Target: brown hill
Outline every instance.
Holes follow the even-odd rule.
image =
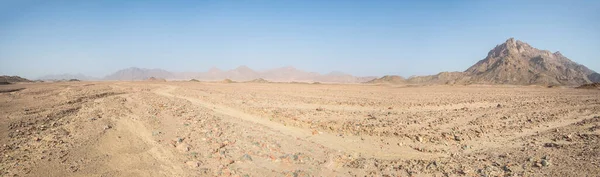
[[[498,45],[488,53],[487,57],[481,60],[463,72],[442,72],[436,75],[410,77],[405,83],[416,84],[502,84],[525,85],[577,85],[586,84],[594,82],[600,82],[600,75],[584,66],[570,60],[559,52],[551,53],[550,51],[537,49],[524,42],[510,38],[504,43]]]
[[[417,84],[453,84],[470,83],[470,76],[463,72],[442,72],[440,73],[435,75],[423,76],[418,76],[410,77],[407,81],[408,83]]]
[[[513,84],[524,85],[529,84],[546,85],[577,85],[594,82],[598,82],[597,73],[580,64],[574,62],[564,56],[559,52],[551,53],[550,51],[537,49],[524,42],[510,38],[504,43],[497,46],[489,52],[487,57],[469,68],[464,72],[471,77],[470,81],[477,83]]]
[[[145,80],[147,81],[162,82],[166,82],[166,79],[153,77],[151,77]]]
[[[234,83],[236,82],[230,79],[225,79],[220,82],[222,83]]]
[[[257,78],[259,79],[250,80],[252,81],[247,81],[247,83],[271,83],[269,81],[262,78]]]
[[[367,82],[366,83],[376,84],[383,83],[399,84],[403,84],[406,83],[406,79],[401,76],[389,75],[385,75],[387,76],[382,76],[384,77],[374,79]]]
[[[19,82],[33,82],[30,80],[26,79],[19,76],[10,76],[2,75],[4,76],[0,76],[0,83],[3,84],[7,84]]]

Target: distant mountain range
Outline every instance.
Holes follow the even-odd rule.
[[[318,82],[341,83],[361,83],[377,78],[375,77],[360,77],[354,76],[340,72],[332,72],[324,75],[314,72],[308,72],[297,69],[293,67],[285,67],[267,70],[265,71],[256,71],[246,66],[240,66],[232,70],[224,71],[214,67],[205,72],[173,72],[160,69],[149,69],[132,67],[120,70],[108,75],[103,78],[98,78],[90,77],[80,74],[75,75],[71,74],[55,75],[50,75],[38,78],[41,80],[67,80],[71,79],[86,80],[147,80],[150,78],[158,78],[170,80],[188,80],[193,79],[207,81],[220,81],[226,79],[243,82],[261,79],[277,82]]]
[[[227,79],[243,82],[261,79],[276,82],[314,82],[337,83],[380,83],[403,84],[502,84],[525,85],[577,85],[600,82],[600,75],[584,66],[570,60],[559,52],[551,53],[550,51],[537,49],[524,42],[511,38],[489,51],[487,57],[481,60],[463,72],[444,72],[434,75],[411,77],[407,79],[400,76],[384,76],[380,78],[372,77],[359,77],[339,72],[324,74],[303,71],[290,66],[261,71],[256,71],[246,66],[240,66],[232,70],[224,71],[214,67],[205,72],[173,72],[160,69],[147,69],[134,67],[123,69],[102,78],[89,77],[81,74],[48,75],[38,79],[43,80],[67,80],[71,79],[86,80],[146,80],[150,78],[155,78],[171,80],[188,80],[193,79],[207,81],[221,81]]]
[[[38,80],[54,81],[67,80],[73,79],[82,80],[101,80],[98,78],[92,77],[81,74],[61,74],[59,75],[48,75],[41,77],[38,78]]]
[[[498,45],[488,53],[487,57],[481,60],[463,72],[442,72],[436,75],[422,76],[418,76],[405,79],[399,76],[386,76],[366,82],[368,83],[385,83],[408,84],[501,84],[524,85],[578,85],[596,82],[600,82],[600,75],[584,66],[570,60],[559,52],[551,53],[550,51],[537,49],[524,42],[510,38],[504,43]]]

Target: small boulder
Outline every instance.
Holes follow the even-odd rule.
[[[200,163],[197,161],[188,161],[184,163],[187,163],[185,164],[192,168],[196,168],[200,166]]]
[[[180,143],[176,145],[176,149],[181,152],[187,152],[192,148],[186,143]]]
[[[541,161],[541,165],[545,167],[550,165],[550,162],[548,160],[544,159],[542,160]]]
[[[462,141],[463,139],[461,136],[457,135],[455,135],[454,138],[456,141]]]

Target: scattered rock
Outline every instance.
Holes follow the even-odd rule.
[[[457,135],[455,135],[454,138],[456,141],[462,141],[463,140],[461,136]]]
[[[176,147],[177,150],[181,152],[187,152],[189,151],[191,147],[186,143],[179,143]]]
[[[184,140],[184,138],[176,137],[178,138],[173,139],[173,142],[176,143],[182,143]]]
[[[542,160],[541,161],[541,165],[545,167],[550,165],[550,162],[548,160],[544,159]]]
[[[503,166],[503,170],[506,172],[512,172],[512,171],[508,165],[504,165],[506,166]]]
[[[200,163],[197,161],[188,161],[184,163],[187,163],[185,164],[192,168],[196,168],[200,166]]]
[[[544,147],[550,147],[559,148],[562,146],[556,143],[551,143],[553,142],[550,143],[546,143],[545,142]]]

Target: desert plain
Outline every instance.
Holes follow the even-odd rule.
[[[24,83],[0,86],[0,176],[294,176],[582,176],[596,176],[600,174],[600,90],[558,87],[495,85],[415,85],[347,84],[261,83],[229,83],[174,81],[164,82],[128,81],[89,82]]]

